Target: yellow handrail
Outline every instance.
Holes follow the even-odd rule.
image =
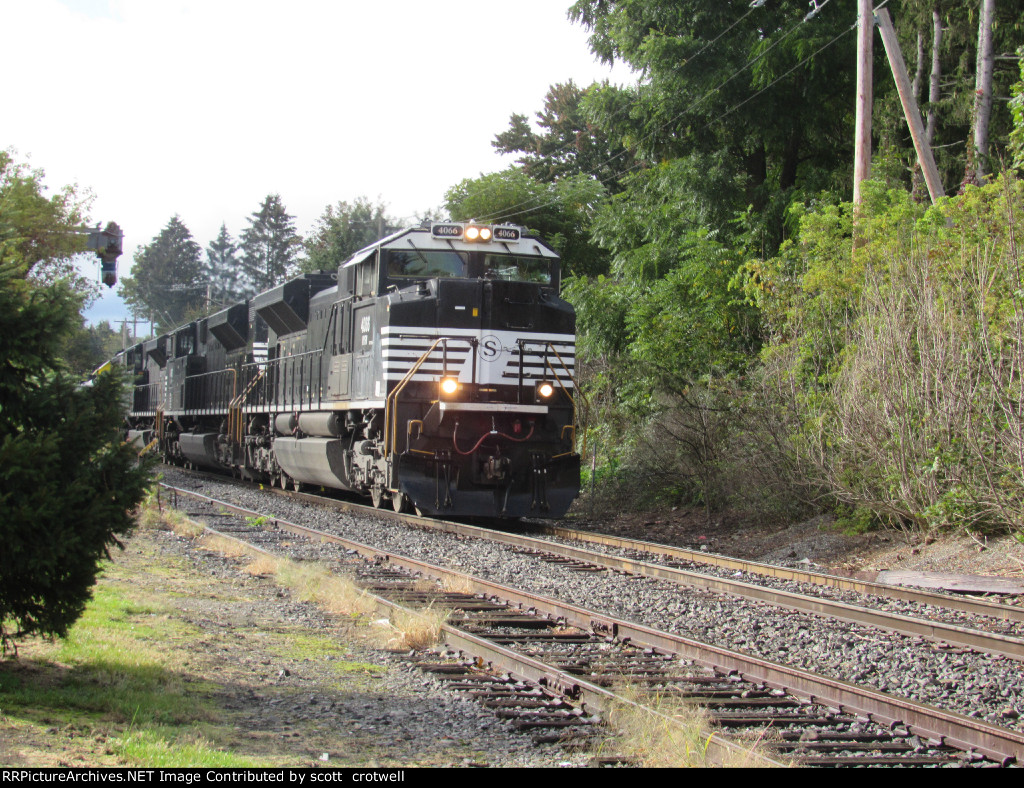
[[[259,381],[265,374],[265,369],[259,371],[257,375],[253,378],[242,392],[234,396],[229,406],[228,425],[228,430],[229,438],[237,444],[242,443],[242,420],[241,407],[245,399]],[[236,374],[235,390],[237,390],[237,376]]]
[[[439,344],[447,340],[447,337],[439,337],[421,356],[387,397],[385,407],[385,433],[384,438],[385,458],[396,452],[395,445],[397,441],[397,399],[399,395],[429,356]]]
[[[571,426],[574,440],[579,433],[578,424],[581,420],[578,416],[580,410],[576,400],[565,386],[563,379],[559,376],[550,362],[549,356],[545,352],[544,361],[545,366],[559,385],[568,398],[572,406],[573,422]],[[590,406],[574,375],[551,342],[544,342],[556,358],[568,377],[572,381],[574,390],[578,393],[589,414]],[[586,429],[584,430],[580,455],[586,457],[587,437]]]

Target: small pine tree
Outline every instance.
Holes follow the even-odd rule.
[[[11,161],[0,154],[0,547],[0,651],[6,651],[16,640],[32,633],[62,637],[84,609],[99,570],[99,562],[133,526],[132,511],[142,499],[148,482],[147,468],[137,464],[135,451],[121,440],[123,380],[116,374],[103,375],[88,387],[67,373],[59,357],[69,336],[77,328],[82,297],[65,279],[41,285],[29,273],[47,259],[53,244],[77,237],[71,230],[79,223],[57,201],[44,198],[38,172],[30,174],[3,166]],[[48,240],[46,246],[24,242],[34,237]]]

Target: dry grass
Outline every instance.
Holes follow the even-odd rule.
[[[377,605],[373,598],[360,588],[349,578],[334,574],[324,566],[313,563],[300,563],[280,558],[277,570],[273,573],[278,583],[292,590],[299,599],[313,603],[331,614],[361,619],[377,614]]]
[[[262,576],[270,576],[276,574],[279,568],[279,560],[271,556],[257,556],[250,561],[244,568],[247,573],[257,577]]]
[[[139,527],[145,530],[168,529],[180,535],[195,539],[205,531],[204,525],[191,520],[165,503],[161,500],[158,488],[154,488],[140,507],[136,515],[136,521]]]
[[[332,573],[327,567],[314,563],[302,563],[251,552],[237,542],[219,537],[205,537],[204,542],[209,548],[236,557],[248,556],[250,560],[245,568],[249,574],[273,577],[278,584],[291,590],[298,599],[312,603],[329,613],[371,623],[371,638],[383,647],[397,650],[422,649],[435,645],[440,641],[441,627],[451,612],[430,606],[422,610],[408,611],[399,610],[387,618],[375,618],[380,612],[376,601],[349,578]]]
[[[474,591],[472,583],[468,578],[462,577],[449,577],[444,580],[443,587],[446,592],[458,594],[473,595]]]
[[[650,696],[632,685],[616,690],[627,701],[613,707],[608,716],[609,725],[615,730],[614,744],[619,753],[644,768],[701,768],[711,766],[723,766],[729,768],[748,768],[765,765],[762,760],[766,755],[760,739],[743,746],[747,748],[728,756],[721,765],[709,758],[709,746],[716,730],[705,708],[683,699],[660,695]]]
[[[422,650],[438,644],[441,640],[441,629],[450,614],[449,610],[429,606],[423,609],[407,611],[399,610],[389,619],[381,619],[373,623],[379,628],[385,647],[397,650]]]
[[[167,528],[183,536],[199,539],[203,547],[230,557],[248,559],[243,570],[255,576],[272,577],[278,584],[291,590],[298,599],[309,602],[334,615],[349,617],[359,622],[373,620],[372,639],[383,647],[403,650],[428,648],[440,642],[441,628],[451,611],[431,606],[417,611],[398,611],[387,618],[380,618],[376,601],[349,578],[335,574],[320,564],[298,562],[266,555],[230,538],[204,533],[204,526],[187,518],[169,506],[161,505],[156,495],[152,494],[140,509],[137,518],[140,527],[150,529]],[[417,589],[429,592],[437,589],[437,584],[428,580],[417,581]]]

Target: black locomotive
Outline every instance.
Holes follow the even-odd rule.
[[[168,462],[232,471],[238,476],[297,489],[303,484],[343,489],[369,496],[378,508],[389,500],[396,510],[411,508],[424,515],[510,517],[563,515],[579,490],[580,457],[576,452],[575,319],[572,307],[559,297],[559,257],[548,245],[517,227],[448,222],[400,231],[356,253],[334,272],[307,274],[124,352],[117,360],[135,373],[136,385],[127,420],[129,440],[156,446]]]

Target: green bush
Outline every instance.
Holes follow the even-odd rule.
[[[872,518],[890,526],[923,530],[948,527],[1000,528],[1024,523],[1024,433],[1019,416],[1024,339],[1024,299],[1017,239],[1024,238],[1024,185],[1008,177],[987,187],[972,189],[929,210],[914,203],[906,193],[870,186],[857,224],[857,244],[839,217],[850,210],[829,207],[823,215],[807,215],[802,240],[766,266],[768,287],[758,286],[774,339],[763,358],[778,397],[775,408],[786,402],[792,417],[789,446],[807,478],[848,511],[872,513],[856,515],[861,527]]]

